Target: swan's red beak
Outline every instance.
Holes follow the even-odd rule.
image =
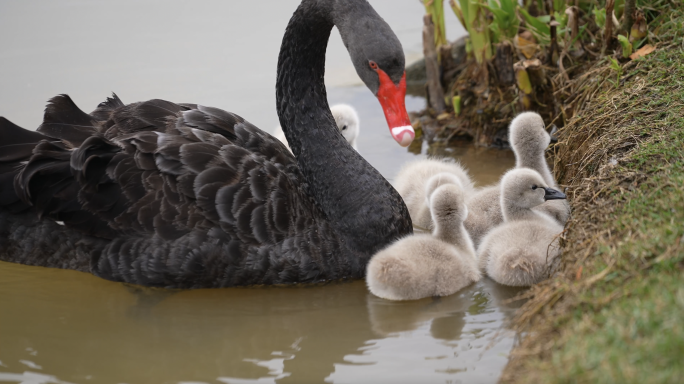
[[[383,70],[379,69],[374,70],[378,73],[380,84],[377,94],[377,97],[382,107],[393,138],[403,147],[407,147],[415,139],[415,131],[411,125],[405,105],[406,85],[406,75],[405,72],[398,86],[394,84],[388,75]]]

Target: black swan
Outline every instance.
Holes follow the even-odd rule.
[[[124,105],[115,94],[90,114],[83,113],[66,94],[51,99],[38,132],[25,130],[0,117],[0,260],[85,271],[110,280],[151,286],[189,288],[317,282],[336,279],[363,278],[369,258],[389,243],[413,232],[410,216],[398,192],[343,139],[330,112],[323,80],[326,48],[331,29],[337,25],[360,78],[380,100],[393,138],[406,147],[414,137],[404,105],[405,90],[404,55],[397,37],[365,0],[303,0],[288,23],[279,54],[276,90],[277,112],[294,156],[279,141],[231,112],[193,104],[177,104],[158,99]]]

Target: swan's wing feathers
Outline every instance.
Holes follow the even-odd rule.
[[[0,115],[0,145],[5,146],[19,144],[32,144],[34,145],[38,142],[46,138],[45,136],[37,132],[28,130],[20,127]],[[3,154],[4,156],[4,149]]]
[[[235,140],[237,137],[235,133],[234,127],[245,120],[239,116],[219,109],[208,107],[198,106],[198,109],[187,110],[182,112],[176,123],[176,127],[186,127],[219,134],[231,141]],[[203,132],[197,132],[199,136]],[[202,136],[200,139],[204,139]]]
[[[94,117],[82,111],[76,105],[68,95],[62,94],[50,99],[46,108],[42,124],[38,127],[37,131],[47,136],[67,142],[72,147],[78,147],[89,137],[97,132],[97,122]]]
[[[175,119],[178,113],[185,109],[181,106],[161,99],[148,100],[148,101],[129,104],[114,110],[109,120],[103,125],[107,127],[105,134],[106,138],[114,141],[119,140],[125,135],[142,131],[153,131],[162,132],[166,130],[167,124]]]
[[[197,142],[182,145],[180,148],[180,161],[188,170],[196,174],[200,173],[206,169],[208,165],[215,164],[220,161],[218,154],[219,147],[211,143]]]
[[[143,130],[119,135],[115,140],[134,161],[114,157],[108,172],[121,186],[122,192],[131,201],[130,206],[122,215],[116,218],[117,228],[122,228],[125,224],[144,232],[154,232],[165,238],[198,229],[207,230],[216,226],[231,238],[240,240],[242,246],[251,247],[277,243],[311,223],[297,223],[293,218],[302,213],[294,211],[303,205],[309,207],[304,215],[311,216],[311,203],[304,195],[296,162],[281,143],[236,115],[214,108],[200,106],[193,110],[181,110],[172,117],[167,117],[166,126],[153,132]],[[117,110],[112,118],[118,119],[123,110]],[[128,115],[141,116],[138,112],[126,111]],[[175,111],[169,107],[166,111]]]
[[[104,102],[100,103],[94,111],[90,113],[91,116],[100,121],[105,121],[109,120],[113,112],[120,108],[125,106],[125,105],[114,92],[112,96],[107,98]]]
[[[14,186],[21,199],[25,201],[30,202],[32,198],[42,192],[41,185],[37,184],[44,184],[48,185],[53,184],[57,177],[64,178],[71,178],[70,168],[68,166],[71,156],[67,147],[63,143],[44,140],[35,146],[33,155],[14,180]],[[51,180],[41,183],[41,180],[32,180],[37,175],[47,175]],[[63,169],[66,164],[67,170]]]
[[[34,149],[34,154],[18,175],[14,179],[14,187],[23,201],[32,206],[39,216],[48,217],[60,221],[89,235],[107,238],[113,238],[116,234],[107,223],[96,215],[83,209],[79,196],[83,191],[74,175],[71,163],[74,154],[63,142],[43,140]],[[107,198],[111,198],[111,194],[105,193],[101,198],[107,203],[107,207],[111,209],[112,205]]]
[[[24,129],[14,124],[0,115],[0,206],[6,207],[12,212],[18,212],[26,210],[30,207],[27,203],[20,198],[19,194],[15,191],[14,182],[16,175],[20,172],[22,167],[21,162],[28,161],[33,154],[33,150],[37,143],[48,137],[36,132]]]
[[[53,113],[42,127],[61,140],[41,141],[15,181],[15,190],[42,215],[64,221],[65,225],[95,236],[112,239],[101,253],[93,254],[92,272],[109,279],[161,286],[213,286],[292,281],[314,281],[336,262],[331,250],[338,245],[320,240],[334,236],[334,230],[325,224],[325,218],[305,191],[307,187],[295,159],[281,142],[234,114],[214,108],[154,100],[124,106],[114,94],[90,115],[81,112],[65,119],[75,107],[69,98],[61,95],[51,105],[67,109]],[[26,155],[18,146],[16,152],[3,152],[2,156],[16,158]],[[67,124],[69,131],[60,131],[60,124]],[[302,257],[302,253],[312,253],[310,257]]]

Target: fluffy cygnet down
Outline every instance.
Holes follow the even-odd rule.
[[[394,183],[396,189],[403,199],[409,211],[414,226],[430,231],[433,226],[427,199],[431,192],[441,185],[459,181],[466,199],[475,193],[474,185],[467,172],[460,164],[448,162],[440,159],[424,159],[411,162],[403,166],[395,178]]]
[[[544,153],[550,142],[550,137],[546,130],[541,116],[533,112],[526,112],[517,116],[511,123],[509,130],[509,139],[516,158],[516,169],[529,168],[538,172],[549,188],[556,188],[556,184],[546,161]],[[500,202],[500,183],[498,184],[480,189],[468,202],[469,216],[465,223],[465,226],[472,238],[476,248],[480,245],[482,238],[493,228],[503,222],[503,217]],[[563,225],[567,222],[570,211],[567,201],[560,200],[546,202],[534,209],[548,214]]]
[[[467,214],[463,189],[457,184],[446,184],[437,188],[430,197],[430,205],[435,227],[433,234],[417,234],[401,239],[375,254],[368,264],[366,280],[369,290],[376,296],[390,300],[414,300],[432,296],[444,296],[452,294],[480,279],[481,274],[478,268],[474,248],[462,224]]]
[[[357,142],[360,130],[360,124],[358,115],[354,108],[345,104],[338,104],[330,107],[330,109],[340,132],[346,140],[354,149],[358,151]],[[278,126],[272,135],[285,144],[287,148],[291,151],[289,145],[282,129],[282,127]]]
[[[544,279],[551,264],[559,254],[558,236],[563,230],[563,226],[548,215],[533,209],[547,201],[557,200],[567,198],[563,193],[547,186],[548,184],[538,172],[526,168],[510,170],[503,176],[501,184],[501,205],[503,209],[504,223],[490,231],[484,238],[478,250],[478,264],[480,269],[498,283],[511,286],[527,286],[535,284]]]
[[[551,139],[550,135],[546,132],[544,122],[540,115],[534,112],[524,112],[519,115],[512,121],[509,132],[509,141],[514,151],[516,159],[516,168],[529,168],[539,172],[549,187],[558,189],[545,157],[545,151],[550,143]],[[544,203],[534,209],[548,214],[558,221],[562,226],[566,223],[570,214],[570,207],[567,200],[552,200]]]

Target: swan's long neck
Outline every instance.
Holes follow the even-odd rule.
[[[475,255],[474,245],[462,222],[451,222],[447,223],[435,221],[435,228],[433,234],[436,238],[452,245],[459,249],[460,251]]]
[[[349,246],[369,256],[392,240],[412,232],[410,217],[402,199],[386,180],[347,143],[337,129],[328,105],[324,81],[325,54],[330,32],[336,20],[341,18],[348,20],[356,15],[336,15],[342,11],[359,12],[358,19],[368,18],[367,1],[347,0],[343,2],[317,0],[304,0],[292,17],[285,33],[279,57],[276,89],[277,109],[281,125],[290,146],[308,183],[308,191],[331,224],[345,237]],[[342,35],[353,33],[338,24]]]
[[[529,168],[539,172],[550,188],[556,188],[556,184],[547,162],[543,151],[518,150],[514,151],[516,159],[516,168]]]
[[[530,208],[521,206],[517,204],[517,200],[515,196],[510,196],[504,191],[501,193],[500,200],[504,222],[516,221],[521,220],[530,220],[538,218],[538,214]]]

